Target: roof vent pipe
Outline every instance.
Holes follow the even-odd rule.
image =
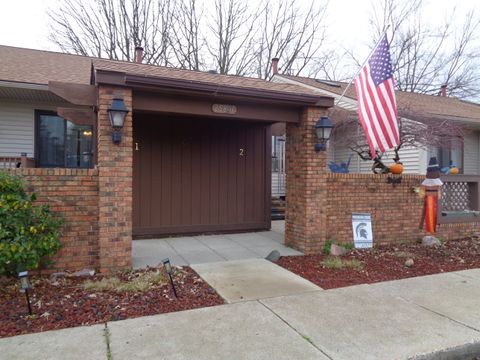
[[[138,46],[136,47],[135,48],[135,62],[138,63],[142,63],[143,61],[143,51],[144,51],[143,47]]]
[[[272,74],[274,75],[278,74],[278,66],[279,58],[272,58],[271,62],[272,70]]]
[[[447,84],[443,84],[442,86],[441,84],[440,96],[445,97],[447,96]]]

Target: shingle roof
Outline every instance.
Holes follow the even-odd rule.
[[[83,84],[90,84],[91,72],[91,59],[87,57],[53,52],[20,48],[0,45],[0,81],[20,82],[34,84],[48,84],[48,81],[56,81],[69,82]]]
[[[281,83],[277,83],[266,81],[261,79],[230,75],[213,74],[206,72],[188,70],[159,66],[120,61],[100,59],[93,59],[93,65],[96,70],[102,70],[120,72],[124,72],[133,75],[138,75],[148,77],[155,77],[182,80],[187,80],[187,81],[233,87],[266,90],[296,94],[302,94],[319,96],[318,92],[301,87],[303,86]]]
[[[410,113],[418,112],[424,114],[431,115],[436,117],[459,118],[470,119],[480,121],[480,105],[473,103],[464,101],[451,97],[445,97],[429,95],[400,91],[396,91],[397,104],[399,112]],[[341,95],[348,83],[343,82],[327,81],[295,76],[281,75],[279,76],[339,95]],[[345,94],[346,97],[356,100],[356,96],[355,87],[352,85]]]
[[[92,64],[96,70],[108,70],[149,77],[156,77],[189,81],[224,86],[275,91],[286,93],[319,96],[317,92],[310,90],[298,85],[274,83],[260,79],[226,75],[213,74],[205,72],[178,69],[158,66],[110,60],[46,51],[20,48],[0,45],[0,81],[20,82],[34,84],[46,84],[50,81],[68,82],[82,84],[90,84]]]

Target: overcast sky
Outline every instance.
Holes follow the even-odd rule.
[[[46,14],[47,7],[56,7],[62,0],[0,0],[0,44],[22,47],[50,50],[58,50],[48,39],[48,18]],[[351,50],[361,55],[367,50],[365,45],[372,42],[368,22],[371,5],[371,0],[330,0],[329,7],[328,27],[329,31],[329,42],[338,44]],[[458,14],[454,17],[462,21],[462,16],[468,9],[477,8],[480,12],[480,0],[430,0],[426,9],[426,14],[433,23],[438,19],[443,19],[451,13],[453,8],[457,6]],[[308,4],[309,0],[299,0]]]

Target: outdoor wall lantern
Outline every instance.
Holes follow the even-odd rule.
[[[176,290],[174,285],[172,276],[173,272],[169,258],[167,258],[161,261],[169,277],[172,288],[175,296],[177,299],[177,295]]]
[[[326,150],[326,145],[330,137],[333,127],[331,120],[326,116],[322,116],[315,125],[315,129],[318,142],[315,146],[315,151],[317,152]]]
[[[30,315],[32,315],[32,310],[30,302],[28,290],[31,289],[31,284],[28,276],[28,272],[27,271],[23,271],[18,274],[20,283],[20,290],[25,293],[28,308],[29,314]]]
[[[114,144],[120,144],[121,140],[121,135],[120,130],[123,128],[126,115],[130,111],[126,107],[123,99],[119,98],[114,98],[112,102],[111,107],[107,110],[108,112],[112,128],[114,129],[112,136],[112,140]]]

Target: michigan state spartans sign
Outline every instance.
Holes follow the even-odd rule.
[[[367,213],[352,213],[352,225],[354,242],[355,248],[372,248],[373,244],[373,235],[371,221],[371,214]]]

